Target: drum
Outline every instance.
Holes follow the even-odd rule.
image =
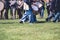
[[[4,3],[0,1],[0,11],[2,11],[4,7]]]
[[[34,11],[38,11],[39,10],[37,6],[33,5],[32,4],[32,8]]]
[[[34,3],[39,7],[37,8],[41,8],[43,6],[42,3],[38,2]]]
[[[31,5],[31,6],[33,10],[33,14],[35,15],[39,14],[38,13],[39,8],[37,6],[33,5]]]
[[[42,3],[38,2],[36,2],[32,4],[32,8],[34,11],[38,11],[40,7],[41,8],[43,6]]]

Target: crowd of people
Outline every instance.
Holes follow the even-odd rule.
[[[1,9],[0,19],[8,19],[9,18],[8,15],[10,9],[11,19],[16,19],[16,11],[17,9],[17,13],[18,15],[20,20],[18,21],[21,23],[23,23],[27,21],[30,23],[34,23],[37,22],[36,15],[39,14],[41,18],[43,18],[45,13],[44,12],[45,9],[47,9],[47,15],[48,13],[46,20],[46,22],[52,21],[53,22],[58,22],[56,21],[60,22],[60,0],[1,0],[0,2],[3,2],[4,3],[4,7],[2,11]],[[4,13],[4,18],[3,16]],[[45,8],[45,6],[46,6],[46,7]],[[23,12],[23,13],[22,14],[22,12]]]
[[[51,21],[51,20],[52,18],[53,20],[52,21],[55,22],[58,22],[56,21],[60,22],[60,0],[50,0],[47,4],[46,2],[47,7],[48,17],[47,16],[46,21]]]

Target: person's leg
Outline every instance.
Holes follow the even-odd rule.
[[[59,23],[60,21],[60,15],[58,21]]]
[[[26,19],[28,17],[29,24],[30,23],[36,22],[33,20],[35,20],[33,16],[33,14],[31,10],[28,10],[27,12],[26,10],[23,16],[20,20],[20,24],[23,20],[23,23]]]
[[[16,9],[12,7],[11,8],[11,18],[14,19],[16,18]]]
[[[13,19],[16,19],[16,8],[13,8]]]
[[[33,13],[32,18],[32,23],[33,23],[37,22],[36,17]]]
[[[1,19],[3,19],[3,9],[1,12]]]
[[[48,7],[47,5],[47,11],[48,17],[50,14],[49,5]]]
[[[48,17],[47,16],[46,21],[51,21],[51,20],[55,15],[56,14],[50,11],[50,13]]]
[[[28,15],[28,11],[25,11],[25,12],[22,17],[19,21],[21,24],[21,22],[25,22],[26,19]]]
[[[29,16],[29,22],[32,23],[36,22],[37,20],[36,21],[36,17],[31,10],[30,12],[29,10],[30,15]]]
[[[12,7],[10,7],[10,12],[11,18],[12,20],[13,16],[12,13],[13,15],[12,11]]]
[[[42,7],[40,10],[40,17],[43,18],[44,16],[44,9]]]
[[[7,18],[8,20],[8,10],[10,10],[6,8],[5,10],[6,10],[4,15],[6,20]]]
[[[44,9],[42,9],[41,12],[41,18],[45,17],[44,16]]]
[[[4,18],[2,17],[3,15],[3,11],[0,11],[0,19]]]
[[[0,20],[1,18],[1,10],[0,12]]]
[[[59,19],[60,13],[60,12],[57,12],[57,13],[54,18],[53,22],[55,22]]]
[[[20,20],[21,17],[22,19],[22,14],[20,9],[18,7],[17,12]]]
[[[37,21],[36,17],[37,16],[33,14],[34,21],[36,22]]]

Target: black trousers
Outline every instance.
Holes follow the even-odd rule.
[[[47,11],[49,17],[50,14],[50,6],[47,6]]]
[[[5,19],[8,19],[8,14],[9,8],[5,8],[5,15],[4,13]]]
[[[21,17],[22,19],[22,15],[21,11],[23,11],[19,8],[17,8],[17,12],[20,20]]]

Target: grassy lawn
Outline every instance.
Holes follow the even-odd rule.
[[[45,21],[45,19],[46,17],[42,18],[44,19],[41,19],[38,17],[37,19],[41,22],[39,23],[35,23],[31,24],[27,23],[21,24],[17,21],[20,21],[18,19],[14,20],[9,19],[11,20],[0,20],[0,40],[60,40],[60,23],[58,22],[59,23],[47,22],[42,23],[41,21]],[[45,16],[46,16],[46,15],[45,14]]]
[[[0,20],[0,40],[60,40],[60,23],[47,22],[45,23],[35,23],[31,24],[27,23],[21,24],[18,22],[18,19],[14,20]],[[45,19],[41,19],[41,21],[43,20]],[[40,20],[40,19],[39,18],[39,20]]]

